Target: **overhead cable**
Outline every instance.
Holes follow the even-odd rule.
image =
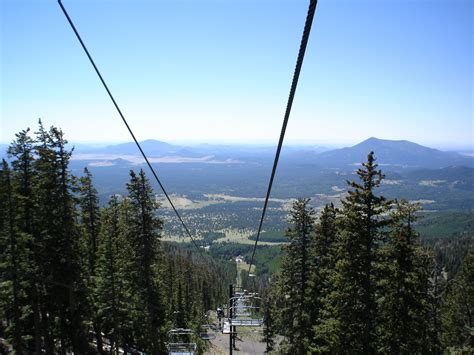
[[[248,272],[250,274],[255,254],[262,228],[266,212],[277,167],[280,155],[290,114],[299,78],[307,45],[311,30],[312,25],[317,3],[317,0],[311,0],[308,9],[306,20],[295,69],[289,96],[287,104],[280,136],[275,156],[267,191],[261,216],[257,234],[252,254]]]
[[[76,28],[67,11],[60,0],[58,0],[58,4],[59,4],[70,25],[95,71],[108,94],[122,120],[134,141],[145,161],[164,194],[166,198],[182,225],[187,235],[199,252],[201,251],[187,226],[183,220],[180,214],[174,205],[167,192],[155,171],[128,123],[107,85],[94,61],[89,52]]]

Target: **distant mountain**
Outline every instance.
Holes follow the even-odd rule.
[[[454,152],[445,152],[404,140],[385,140],[372,137],[354,146],[338,149],[321,151],[325,149],[321,147],[288,146],[284,149],[282,155],[282,164],[291,166],[304,164],[315,165],[325,168],[353,169],[366,159],[369,152],[374,151],[378,161],[385,170],[395,171],[409,169],[436,169],[454,166],[474,167],[474,157],[464,155]],[[223,162],[230,159],[246,163],[270,164],[273,160],[275,148],[271,146],[219,145],[212,145],[208,144],[189,147],[171,144],[157,140],[146,140],[139,143],[148,157],[168,157],[191,158],[189,162],[197,163],[196,159],[207,157]],[[82,153],[79,160],[95,160],[99,159],[108,161],[128,155],[139,156],[140,154],[134,142],[129,142],[100,148],[82,149],[78,146],[75,153]],[[202,160],[205,164],[207,159]]]
[[[461,166],[474,167],[474,157],[469,157],[453,152],[444,152],[436,149],[430,148],[405,140],[385,140],[372,137],[354,146],[329,151],[318,154],[314,156],[314,162],[321,166],[330,167],[344,167],[356,165],[366,160],[367,155],[370,151],[374,151],[377,159],[381,166],[390,166],[394,168],[427,168],[431,169],[442,168],[450,166]]]
[[[159,156],[171,154],[175,153],[184,147],[182,147],[173,145],[162,141],[149,139],[151,140],[145,140],[140,142],[140,145],[147,155],[154,156]],[[136,155],[140,154],[135,142],[121,143],[123,144],[112,145],[97,149],[95,152],[99,153],[110,154],[117,154]]]
[[[321,147],[305,146],[284,146],[272,196],[279,198],[292,198],[302,196],[313,196],[316,204],[336,201],[347,188],[346,181],[354,179],[353,172],[367,157],[368,152],[373,150],[387,178],[380,191],[389,198],[404,198],[422,203],[426,210],[474,209],[474,158],[451,152],[444,152],[407,141],[394,141],[371,138],[352,147],[320,152]],[[152,164],[157,167],[158,175],[164,180],[169,191],[198,200],[207,200],[206,194],[223,194],[232,196],[261,197],[266,189],[275,151],[275,146],[225,145],[214,145],[180,146],[154,140],[148,140],[141,143]],[[144,166],[143,160],[133,142],[105,147],[78,147],[71,161],[71,172],[81,176],[85,165],[92,171],[96,185],[101,194],[101,200],[104,204],[112,193],[125,193],[124,186],[129,177],[130,168],[136,170]]]

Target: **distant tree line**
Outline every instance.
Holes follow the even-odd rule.
[[[47,130],[40,120],[38,131],[32,136],[29,129],[19,132],[8,149],[9,162],[3,160],[0,172],[0,334],[3,350],[11,349],[16,353],[76,354],[101,353],[119,354],[119,349],[129,351],[140,350],[150,354],[162,354],[166,352],[165,346],[167,331],[174,327],[187,327],[197,329],[204,320],[204,313],[222,303],[226,297],[226,285],[235,278],[235,265],[216,262],[208,257],[162,245],[159,239],[163,222],[156,217],[157,205],[149,182],[143,171],[130,173],[126,197],[111,196],[107,206],[100,208],[90,172],[86,168],[82,177],[74,177],[68,168],[73,150],[69,150],[62,131],[54,126]]]
[[[403,200],[389,200],[375,193],[384,178],[371,151],[365,164],[357,171],[358,181],[348,182],[349,190],[340,209],[331,204],[324,207],[317,220],[316,212],[309,206],[309,199],[300,199],[295,202],[289,216],[291,225],[286,234],[288,239],[280,273],[272,281],[266,297],[264,340],[268,351],[276,350],[274,335],[279,334],[285,337],[277,349],[282,353],[306,354],[319,353],[354,354],[439,354],[445,351],[472,353],[474,349],[474,248],[472,244],[464,244],[468,250],[463,263],[455,260],[445,252],[435,257],[434,250],[421,244],[419,235],[415,230],[418,206]],[[455,276],[449,275],[440,260],[448,261],[449,270],[459,270]]]

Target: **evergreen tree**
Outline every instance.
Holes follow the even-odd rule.
[[[443,308],[442,315],[442,319],[443,331],[442,338],[444,345],[454,352],[470,353],[474,352],[474,244],[471,244],[468,253],[465,258],[461,271],[452,282],[451,286],[447,293],[446,302]]]
[[[318,222],[316,226],[316,234],[312,241],[310,251],[311,256],[310,281],[310,308],[314,334],[311,349],[318,352],[328,351],[329,344],[325,341],[325,330],[322,326],[324,318],[332,313],[324,309],[324,305],[332,290],[331,278],[338,256],[336,252],[336,245],[337,229],[336,222],[337,210],[332,203],[330,205],[326,205],[322,211]]]
[[[131,332],[130,308],[132,300],[130,286],[126,275],[129,263],[128,254],[129,249],[123,231],[124,227],[121,220],[121,206],[118,201],[116,196],[112,196],[110,200],[107,208],[102,211],[101,220],[101,226],[96,267],[97,277],[95,295],[98,319],[100,320],[100,328],[103,330],[110,341],[111,353],[118,354],[120,346],[125,347],[130,340],[127,334]]]
[[[268,295],[264,303],[263,321],[264,325],[263,332],[263,337],[261,341],[265,343],[266,347],[266,353],[269,353],[275,349],[275,334],[273,322],[274,321],[273,316],[273,302],[269,295]]]
[[[350,189],[347,196],[342,202],[343,206],[338,224],[338,259],[335,266],[335,273],[330,277],[333,288],[331,294],[327,299],[325,309],[333,315],[326,318],[320,328],[325,330],[324,341],[330,345],[331,351],[342,353],[354,353],[373,354],[376,349],[377,340],[376,327],[376,276],[377,249],[383,237],[383,228],[387,226],[388,221],[384,217],[384,213],[389,209],[389,203],[384,197],[375,195],[375,189],[379,187],[384,176],[377,166],[373,152],[369,152],[367,162],[356,171],[361,182],[348,182]]]
[[[188,315],[188,309],[185,305],[185,300],[183,294],[183,283],[181,279],[178,282],[178,286],[176,298],[177,298],[177,308],[173,313],[175,317],[175,327],[180,328],[186,328],[187,319]]]
[[[87,286],[93,290],[95,287],[97,259],[98,255],[98,236],[100,228],[100,221],[99,200],[97,195],[97,191],[94,187],[92,181],[92,175],[86,167],[84,171],[85,176],[80,178],[79,199],[81,210],[80,218],[81,216],[82,233],[85,240],[85,252],[87,260],[86,274],[87,276],[85,281]],[[97,343],[97,349],[100,354],[103,348],[100,324],[97,313],[96,301],[93,299],[94,293],[88,291],[89,304],[92,314],[92,323]]]
[[[96,335],[98,351],[102,350],[101,339],[102,330],[111,344],[111,353],[119,354],[121,348],[127,351],[143,349],[152,354],[164,353],[164,336],[173,324],[168,315],[177,307],[182,311],[182,326],[198,329],[205,312],[224,302],[226,295],[225,285],[236,277],[234,264],[211,262],[205,258],[197,258],[188,250],[168,246],[163,254],[159,242],[159,234],[163,223],[155,216],[157,206],[154,202],[151,187],[143,172],[137,175],[132,172],[128,186],[129,196],[119,203],[117,196],[112,197],[108,207],[101,213],[98,204],[97,192],[93,186],[91,174],[86,169],[78,190],[75,177],[69,171],[69,162],[72,152],[65,147],[67,143],[61,131],[54,127],[46,130],[40,120],[35,142],[29,135],[29,130],[19,132],[8,150],[13,169],[4,161],[0,169],[0,337],[5,338],[7,351],[10,345],[16,353],[83,354],[95,352],[88,344],[90,325]],[[162,294],[168,291],[168,298]]]
[[[16,134],[16,138],[9,146],[7,152],[12,164],[12,185],[15,204],[15,226],[18,236],[26,242],[25,252],[22,256],[26,265],[23,271],[28,273],[28,277],[23,283],[27,299],[24,301],[31,306],[31,312],[24,316],[25,320],[25,336],[28,340],[28,348],[34,347],[35,353],[40,353],[42,344],[41,338],[43,331],[40,319],[39,297],[40,289],[38,278],[38,256],[36,244],[35,211],[35,197],[33,191],[35,182],[34,157],[34,142],[30,135],[30,129],[25,129]]]
[[[15,228],[15,221],[16,207],[13,195],[11,171],[6,161],[2,159],[2,168],[0,172],[0,245],[2,248],[0,263],[0,287],[1,291],[0,304],[0,309],[2,312],[2,318],[8,320],[8,325],[6,331],[8,337],[11,341],[14,351],[18,354],[22,354],[25,350],[23,336],[24,326],[22,318],[23,314],[22,306],[23,304],[23,295],[21,283],[25,273],[24,266],[25,246],[23,241]]]
[[[153,199],[153,192],[150,184],[142,169],[138,175],[131,171],[130,175],[131,179],[127,185],[130,208],[128,219],[127,238],[131,248],[131,268],[130,272],[132,284],[132,289],[135,294],[135,301],[138,308],[142,310],[141,315],[134,319],[135,336],[139,345],[145,350],[153,354],[158,354],[164,351],[164,332],[162,328],[164,324],[164,313],[163,296],[160,291],[162,282],[158,276],[159,246],[159,232],[162,227],[162,223],[155,215],[157,205]]]
[[[162,269],[163,271],[161,278],[163,279],[165,291],[166,299],[165,299],[167,306],[167,314],[173,314],[176,308],[176,290],[178,286],[179,288],[179,283],[177,279],[178,272],[176,264],[174,258],[166,258],[163,262],[167,265]]]
[[[425,266],[432,269],[428,277],[428,287],[426,287],[426,293],[420,296],[427,300],[427,305],[425,313],[425,317],[428,321],[429,326],[423,330],[423,353],[438,354],[442,354],[441,335],[442,331],[441,312],[444,302],[444,298],[446,294],[447,280],[443,265],[435,261],[434,266],[430,259],[430,262]],[[432,261],[435,258],[431,257]]]
[[[92,180],[92,175],[86,167],[84,171],[85,176],[81,177],[80,180],[79,198],[81,210],[81,220],[84,231],[84,235],[86,240],[86,246],[88,266],[88,274],[93,277],[95,273],[98,244],[98,236],[100,228],[100,221],[99,200],[97,195],[97,191],[93,185]]]
[[[182,274],[183,278],[180,280],[183,284],[183,299],[182,310],[184,317],[184,322],[188,322],[195,314],[195,297],[193,293],[193,281],[191,273],[191,270],[184,265],[182,270]]]
[[[59,339],[61,354],[65,354],[69,348],[74,352],[79,353],[87,351],[87,339],[83,316],[86,312],[84,308],[86,297],[82,280],[82,273],[80,260],[81,250],[79,242],[80,232],[75,221],[76,212],[73,194],[73,181],[68,166],[71,154],[66,148],[67,141],[64,139],[62,131],[52,126],[47,132],[40,121],[40,126],[37,137],[38,144],[36,148],[38,157],[34,164],[38,175],[38,181],[35,188],[38,218],[38,227],[40,236],[37,241],[40,248],[39,252],[41,256],[38,262],[44,290],[42,316],[45,323],[44,327],[49,333],[45,335],[47,352],[52,351],[55,337]]]
[[[425,316],[429,302],[429,278],[432,267],[429,256],[421,245],[418,233],[414,229],[413,225],[417,218],[415,214],[419,207],[403,200],[396,203],[396,208],[391,214],[390,233],[386,243],[381,248],[380,252],[381,258],[378,269],[380,273],[378,284],[379,288],[378,305],[378,334],[379,346],[378,351],[383,353],[404,354],[421,353],[425,347],[424,331],[429,327],[429,319]]]
[[[293,203],[293,207],[290,213],[290,221],[292,228],[288,229],[286,233],[289,239],[289,243],[285,248],[286,254],[282,263],[282,271],[278,281],[280,297],[282,298],[278,307],[279,329],[286,339],[286,346],[284,351],[290,352],[303,353],[309,346],[311,335],[311,322],[309,292],[308,286],[310,262],[309,247],[314,234],[315,212],[309,205],[309,199],[299,199]]]

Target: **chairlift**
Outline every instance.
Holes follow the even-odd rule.
[[[244,293],[239,293],[228,301],[232,306],[228,308],[233,317],[228,318],[229,328],[236,326],[255,327],[260,327],[263,323],[263,319],[259,318],[253,318],[252,315],[253,312],[258,312],[260,305],[258,304],[262,299],[253,293],[246,292]]]
[[[229,326],[235,326],[254,327],[259,327],[263,325],[263,319],[257,318],[259,319],[249,318],[231,318],[230,321]]]
[[[232,309],[258,309],[260,308],[258,304],[261,300],[261,298],[253,294],[248,294],[248,295],[232,297],[229,301],[229,305],[230,304],[234,305],[230,308]]]
[[[259,301],[261,300],[261,296],[260,298],[257,293],[247,293],[249,294],[238,295],[233,297],[229,299],[229,302],[236,301],[243,301],[252,300]]]
[[[252,311],[253,310],[257,311],[261,308],[258,306],[248,306],[243,304],[239,304],[229,308],[232,310],[233,318],[241,316],[250,316]]]
[[[194,355],[198,345],[194,342],[192,340],[195,335],[194,331],[190,329],[176,328],[178,329],[173,329],[168,332],[168,342],[166,345],[169,355]]]

